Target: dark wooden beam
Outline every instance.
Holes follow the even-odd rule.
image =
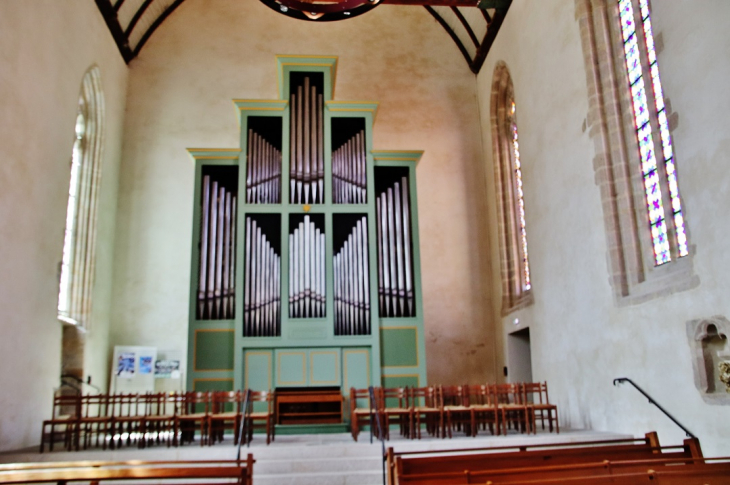
[[[444,20],[432,7],[428,5],[424,5],[424,7],[436,20],[446,31],[450,36],[457,46],[466,60],[471,70],[476,73],[474,70],[472,60],[468,52],[459,38],[454,32],[451,28]]]
[[[483,41],[477,51],[472,66],[472,70],[476,75],[479,72],[493,43],[507,13],[509,6],[506,8],[501,8],[497,9],[488,28]]]
[[[457,7],[451,7],[452,10],[457,17],[460,21],[467,32],[472,41],[477,48],[479,47],[479,42],[474,32],[469,24],[465,18]]]
[[[145,0],[144,2],[137,11],[126,28],[124,33],[128,39],[132,31],[142,16],[149,6],[154,0]]]
[[[141,49],[149,38],[164,20],[185,0],[175,0],[150,26],[141,38],[137,45],[134,47],[133,57],[136,57],[139,53]]]
[[[116,43],[125,63],[129,63],[135,55],[129,47],[128,40],[121,27],[117,17],[115,9],[112,6],[109,0],[95,0],[98,7]]]

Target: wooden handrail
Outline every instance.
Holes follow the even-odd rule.
[[[517,445],[494,447],[468,448],[435,450],[409,451],[394,451],[394,456],[417,455],[422,455],[435,454],[442,455],[450,453],[458,453],[488,451],[500,451],[513,450],[522,451],[543,449],[556,449],[600,445],[619,444],[644,443],[648,443],[647,438],[628,438],[624,439],[606,440],[561,443],[548,443],[528,445]],[[660,448],[667,449],[676,449],[683,448],[683,445],[672,445]]]
[[[96,482],[114,480],[156,480],[203,479],[235,479],[238,484],[247,485],[252,481],[254,457],[249,453],[245,462],[216,460],[198,461],[164,461],[152,462],[136,461],[114,462],[95,461],[77,462],[33,463],[3,465],[0,469],[0,483],[14,484],[29,483],[61,483],[85,481]]]

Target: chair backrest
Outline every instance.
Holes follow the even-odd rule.
[[[371,404],[370,400],[369,389],[362,389],[350,388],[350,407],[351,413],[357,409],[371,409]]]
[[[78,418],[82,416],[81,403],[81,396],[77,394],[71,394],[67,395],[60,394],[55,396],[54,397],[52,419],[58,419],[63,417]]]
[[[251,390],[249,394],[249,408],[247,412],[263,412],[265,411],[269,414],[273,414],[273,408],[275,393],[270,390],[262,391],[255,391]],[[265,406],[258,404],[263,402],[267,404]]]
[[[184,398],[181,409],[183,411],[179,414],[192,414],[203,413],[208,414],[210,409],[210,392],[192,391],[184,393]]]
[[[409,408],[409,392],[407,387],[397,387],[395,388],[379,388],[379,396],[376,395],[376,400],[380,409],[387,408]]]
[[[212,393],[211,400],[211,412],[215,414],[216,413],[235,412],[240,413],[242,404],[242,391],[216,391]]]
[[[411,406],[418,407],[425,407],[436,408],[440,407],[441,403],[439,388],[431,386],[421,387],[409,388],[409,397]]]
[[[81,396],[81,410],[83,418],[104,418],[109,416],[109,394],[97,394],[93,395],[87,395]]]
[[[118,394],[110,394],[107,401],[108,417],[119,418],[141,416],[143,415],[143,401],[137,393],[120,393]]]
[[[547,392],[547,382],[535,382],[533,383],[524,383],[523,385],[525,394],[528,402],[538,404],[549,404],[549,400]]]
[[[444,406],[469,406],[469,386],[465,385],[451,385],[447,386],[440,386],[440,392],[442,401]]]
[[[487,406],[494,405],[496,401],[493,394],[491,386],[484,384],[479,384],[475,385],[469,385],[467,390],[469,397],[469,402],[473,405]]]
[[[496,384],[492,386],[494,399],[495,399],[497,404],[525,404],[526,401],[524,391],[522,384],[514,383],[510,383],[508,384]]]

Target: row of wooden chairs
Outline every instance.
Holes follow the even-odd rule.
[[[730,485],[730,458],[704,458],[697,438],[688,438],[680,446],[660,446],[657,434],[651,431],[642,439],[625,439],[570,443],[561,443],[452,450],[395,452],[390,447],[386,454],[388,485],[508,484],[512,485],[561,484],[592,485],[615,484],[631,485],[649,483],[671,485]]]
[[[244,414],[247,433],[244,438],[247,442],[251,440],[254,428],[266,428],[267,444],[274,438],[273,393],[269,391],[245,391],[224,391],[134,394],[128,393],[85,395],[56,395],[54,399],[51,419],[44,421],[42,425],[40,452],[44,451],[46,443],[52,452],[56,442],[62,442],[66,450],[77,450],[97,446],[114,448],[135,444],[141,448],[155,444],[164,444],[172,446],[193,442],[196,434],[200,437],[200,446],[222,441],[225,430],[233,429],[234,443],[238,443],[240,430]]]
[[[390,388],[373,388],[372,399],[369,389],[350,389],[351,432],[355,441],[364,426],[369,426],[377,436],[379,423],[384,439],[389,439],[390,425],[397,425],[402,436],[421,439],[423,427],[431,435],[444,438],[453,436],[454,431],[462,432],[468,436],[476,436],[480,430],[488,430],[493,434],[507,434],[511,428],[524,433],[536,433],[538,420],[543,430],[547,421],[549,430],[559,432],[557,406],[549,402],[547,382],[531,383],[493,384]]]

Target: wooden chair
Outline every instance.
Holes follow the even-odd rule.
[[[275,439],[274,393],[269,390],[267,391],[249,391],[249,399],[248,410],[245,410],[245,414],[246,424],[248,432],[247,443],[251,441],[253,437],[254,428],[265,428],[267,445]]]
[[[553,432],[553,420],[555,420],[555,428],[557,433],[559,433],[559,423],[558,419],[557,406],[549,403],[547,384],[546,382],[539,382],[537,383],[526,383],[523,385],[526,399],[532,410],[532,425],[535,429],[535,421],[539,418],[543,431],[545,428],[545,421],[547,418],[549,425],[549,431]]]
[[[129,446],[134,442],[140,440],[140,431],[142,427],[142,421],[144,418],[143,401],[137,393],[121,393],[119,394],[111,394],[108,401],[109,415],[108,429],[109,431],[109,446],[113,449],[124,443]]]
[[[444,425],[444,414],[438,387],[409,388],[409,399],[411,406],[410,425],[412,437],[421,439],[422,421],[423,420],[428,434],[441,437]]]
[[[197,429],[200,434],[200,443],[202,447],[207,439],[206,427],[210,410],[210,392],[199,392],[191,391],[181,395],[182,399],[178,401],[179,407],[175,415],[173,443],[176,445],[194,441],[195,433]]]
[[[141,424],[142,441],[140,447],[146,447],[152,444],[159,444],[164,441],[168,447],[172,444],[175,424],[175,411],[174,394],[169,394],[162,393],[150,393],[143,396],[144,404],[144,418]]]
[[[468,386],[461,385],[455,386],[441,386],[440,389],[444,415],[444,434],[448,433],[448,437],[452,439],[452,433],[454,429],[461,430],[468,436],[474,436],[474,429],[475,425],[471,408],[469,402]]]
[[[479,429],[489,429],[491,434],[500,434],[499,423],[499,412],[495,398],[489,385],[470,385],[468,388],[470,407],[474,424],[474,428],[473,433],[475,437],[478,433]]]
[[[401,436],[413,437],[410,426],[412,410],[409,404],[409,394],[407,388],[400,387],[396,388],[376,388],[376,400],[385,438],[389,440],[390,425],[394,423],[399,425],[400,432]]]
[[[377,435],[377,430],[375,429],[374,414],[378,410],[372,405],[369,393],[369,389],[359,389],[351,388],[349,401],[350,407],[350,418],[351,434],[356,442],[360,431],[364,426],[369,425],[373,433]]]
[[[502,425],[503,432],[506,436],[509,428],[513,427],[523,433],[532,431],[531,422],[531,410],[529,406],[525,401],[524,391],[521,384],[512,383],[510,384],[497,384],[492,387],[493,395],[500,415],[499,419]]]
[[[211,412],[208,417],[208,444],[212,445],[217,441],[223,442],[224,433],[226,429],[232,429],[234,438],[234,444],[238,444],[240,423],[242,416],[242,397],[244,394],[240,391],[219,391],[212,393],[211,404]]]
[[[83,449],[87,449],[92,443],[96,446],[99,446],[99,441],[102,440],[102,447],[106,449],[111,426],[111,416],[109,413],[109,394],[98,394],[92,395],[80,396],[81,402],[81,416],[79,422],[79,432],[81,435],[80,440],[83,444]]]
[[[57,437],[61,437],[67,451],[74,448],[78,449],[78,429],[79,419],[81,415],[81,396],[76,394],[71,395],[55,395],[53,400],[52,415],[51,419],[43,421],[42,426],[40,449],[40,453],[44,453],[44,446],[47,441],[51,452],[53,450]],[[49,429],[48,435],[45,429]]]

